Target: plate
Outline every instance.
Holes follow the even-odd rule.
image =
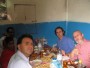
[[[37,63],[41,63],[43,61],[39,59],[36,59],[31,62]]]
[[[33,66],[37,66],[41,64],[42,62],[42,60],[36,59],[37,60],[30,61],[31,65]]]
[[[63,55],[62,60],[68,60],[71,59],[67,56],[64,56]]]

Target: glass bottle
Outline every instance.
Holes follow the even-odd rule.
[[[82,62],[79,58],[78,67],[79,68],[84,68],[82,66]]]
[[[43,48],[41,42],[39,40],[38,47],[39,53]]]
[[[67,61],[65,59],[63,62],[63,68],[68,68],[67,63]]]

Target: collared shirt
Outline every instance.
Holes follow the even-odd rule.
[[[81,44],[77,44],[76,47],[77,48],[79,53],[78,58],[78,59],[82,60],[82,63],[88,67],[86,68],[90,68],[90,41],[84,40],[85,41]]]
[[[29,57],[27,58],[24,54],[19,51],[17,51],[11,58],[8,65],[8,68],[32,68],[32,67],[29,63]]]
[[[74,45],[74,41],[69,38],[64,36],[61,40],[59,38],[57,42],[57,46],[60,50],[64,50],[66,54],[70,53],[74,48],[75,46]]]

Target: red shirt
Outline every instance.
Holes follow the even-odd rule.
[[[2,53],[0,58],[0,62],[2,66],[2,68],[7,68],[8,64],[9,61],[11,57],[11,56],[16,52],[8,49],[4,49]]]

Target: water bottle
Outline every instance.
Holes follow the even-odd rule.
[[[39,41],[38,46],[39,53],[43,48],[42,45]]]
[[[60,51],[57,53],[57,60],[61,62],[62,62],[62,55]]]
[[[52,60],[50,64],[50,68],[62,68],[62,67],[61,63],[56,59],[58,58],[52,58]]]

